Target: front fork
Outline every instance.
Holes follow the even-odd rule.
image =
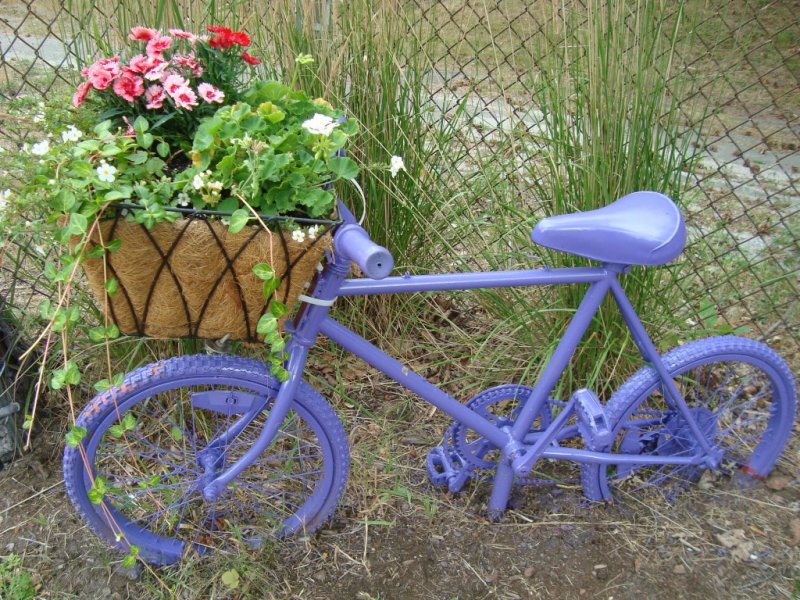
[[[199,456],[200,465],[206,472],[202,485],[201,494],[205,500],[212,501],[219,497],[230,483],[255,460],[272,442],[290,409],[303,374],[309,350],[314,344],[321,325],[335,299],[338,290],[349,271],[349,263],[338,258],[329,257],[325,270],[317,279],[313,294],[314,300],[312,304],[303,304],[292,327],[287,328],[292,336],[285,351],[290,355],[285,368],[289,374],[288,380],[280,384],[276,397],[263,428],[255,442],[240,458],[221,473],[216,473],[222,460],[214,458],[214,452],[209,453],[208,457]],[[242,430],[258,413],[248,413],[230,429]]]

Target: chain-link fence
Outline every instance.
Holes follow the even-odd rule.
[[[689,175],[692,187],[684,204],[691,233],[685,256],[691,265],[681,285],[687,311],[702,319],[704,306],[717,306],[727,324],[749,326],[753,333],[779,344],[781,336],[795,348],[800,344],[800,303],[798,299],[800,268],[800,98],[800,2],[755,0],[691,0],[685,4],[676,56],[669,77],[692,81],[680,103],[685,129],[698,133],[700,160]],[[452,161],[467,161],[485,149],[494,132],[511,128],[537,129],[535,103],[529,91],[545,25],[572,3],[514,0],[405,0],[415,32],[425,31],[424,48],[435,48],[429,93],[433,116],[445,119],[452,107],[467,99],[473,115],[471,131],[462,135],[463,143],[452,153]],[[59,82],[74,82],[79,47],[69,33],[86,18],[70,11],[65,0],[6,0],[0,8],[0,99],[9,100],[26,94],[45,98]],[[19,124],[0,113],[0,142],[18,139],[12,125]],[[267,3],[255,3],[249,29],[269,10]],[[512,178],[522,197],[530,190],[530,177]],[[320,2],[321,14],[336,14],[331,2]],[[666,16],[664,35],[672,33],[669,26],[679,15]]]

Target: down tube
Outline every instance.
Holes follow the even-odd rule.
[[[472,429],[482,435],[499,448],[505,447],[509,440],[507,434],[497,428],[484,418],[478,416],[455,399],[444,392],[394,359],[360,336],[356,334],[330,317],[326,317],[322,322],[319,332],[324,335],[400,384],[418,395],[455,419],[466,424]]]

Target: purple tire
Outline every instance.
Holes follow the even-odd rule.
[[[674,349],[663,356],[665,365],[683,394],[696,422],[711,446],[723,455],[719,470],[729,475],[743,474],[763,478],[771,471],[790,437],[795,418],[796,396],[794,380],[786,363],[769,347],[759,342],[734,336],[721,336],[694,341]],[[620,387],[610,399],[605,409],[614,438],[610,445],[596,450],[631,454],[690,457],[699,453],[699,447],[684,418],[665,404],[656,372],[651,367],[643,367]],[[583,492],[592,500],[611,500],[611,484],[625,493],[648,487],[668,499],[701,477],[702,466],[678,465],[626,465],[608,466],[581,464]]]
[[[203,553],[215,549],[233,550],[242,545],[256,546],[265,539],[315,531],[330,518],[343,492],[349,470],[349,452],[343,426],[325,399],[304,382],[300,383],[290,411],[272,443],[214,502],[205,501],[200,492],[206,480],[241,456],[254,442],[262,428],[278,385],[263,363],[241,357],[196,355],[160,361],[127,374],[123,384],[96,396],[79,415],[76,424],[87,432],[78,448],[64,448],[63,469],[67,492],[79,514],[99,537],[127,554],[134,545],[141,559],[154,564],[172,564],[188,553]],[[220,445],[220,433],[231,430],[238,423],[242,430]],[[249,422],[242,418],[249,406],[264,409],[249,411],[256,416]],[[213,460],[208,458],[209,447],[214,449]]]

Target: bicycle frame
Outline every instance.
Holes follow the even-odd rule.
[[[347,279],[351,264],[340,257],[331,256],[317,280],[312,297],[308,297],[291,327],[292,338],[287,346],[289,379],[281,384],[268,418],[258,439],[248,451],[222,473],[216,473],[203,490],[204,498],[213,499],[270,444],[288,412],[298,383],[302,377],[308,352],[320,333],[490,441],[501,450],[504,460],[499,460],[489,507],[490,513],[499,514],[505,509],[515,475],[526,476],[540,458],[562,459],[581,463],[614,464],[684,464],[717,466],[721,458],[708,444],[626,295],[617,278],[629,269],[627,265],[605,264],[600,267],[588,267],[423,275],[403,275],[382,279]],[[338,296],[424,292],[564,284],[590,284],[588,289],[557,347],[512,427],[498,427],[328,315],[330,307]],[[557,383],[590,323],[608,293],[612,294],[642,357],[660,376],[666,402],[686,420],[702,451],[693,457],[626,455],[552,445],[572,412],[572,400],[544,432],[529,443],[522,441]],[[234,435],[264,409],[263,405],[254,407],[229,429]]]

